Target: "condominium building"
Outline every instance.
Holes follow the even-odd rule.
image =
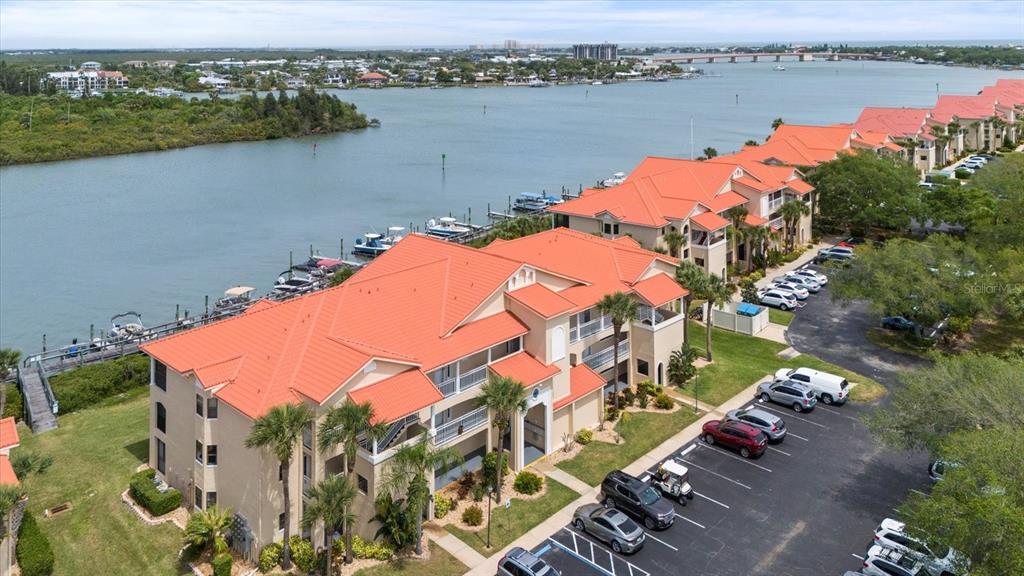
[[[681,234],[685,242],[676,256],[695,263],[707,272],[725,277],[729,263],[748,261],[750,251],[741,244],[736,246],[737,254],[732,254],[728,238],[730,223],[725,214],[730,208],[742,206],[748,211],[742,226],[767,228],[778,232],[785,226],[779,209],[788,200],[798,200],[813,206],[813,188],[801,179],[801,173],[793,167],[768,165],[746,159],[730,156],[703,161],[648,157],[621,184],[607,188],[585,190],[580,197],[549,208],[556,216],[556,224],[612,239],[629,237],[648,249],[671,251],[666,234]],[[812,215],[808,214],[800,219],[796,232],[797,244],[810,240]]]
[[[304,488],[343,469],[341,447],[321,453],[317,448],[317,424],[306,429],[291,466],[281,470],[271,452],[244,447],[254,421],[276,405],[287,403],[308,405],[319,423],[329,409],[348,401],[372,404],[377,422],[387,424],[388,432],[377,442],[363,440],[352,460],[360,495],[355,507],[358,533],[372,536],[373,503],[384,471],[399,445],[417,442],[425,433],[436,446],[455,446],[464,457],[464,465],[434,471],[434,489],[447,484],[467,470],[479,469],[486,452],[502,447],[517,470],[558,449],[576,431],[598,425],[603,411],[603,390],[618,377],[630,383],[646,377],[664,383],[671,351],[679,347],[683,333],[681,302],[688,292],[673,280],[677,259],[643,249],[630,238],[605,239],[562,228],[514,240],[495,242],[481,250],[411,234],[340,286],[282,302],[258,301],[239,316],[143,345],[151,360],[150,464],[162,479],[185,493],[187,505],[200,509],[215,503],[234,511],[253,548],[283,538],[282,476],[291,479],[293,509],[291,531],[300,533]],[[491,374],[513,377],[529,391],[527,409],[514,417],[509,434],[500,439],[488,413],[476,400],[482,385]],[[639,311],[615,343],[612,323],[594,307],[604,295],[621,291],[636,299]],[[613,366],[616,346],[620,353],[620,366]],[[322,539],[321,526],[307,534]]]
[[[812,168],[835,159],[842,153],[854,153],[858,150],[869,150],[883,154],[893,154],[906,157],[905,150],[885,133],[858,130],[849,125],[841,124],[826,126],[783,124],[778,127],[764,144],[753,146],[747,146],[731,157],[765,163],[808,168]]]
[[[943,165],[948,162],[951,156],[952,146],[948,141],[940,143],[939,138],[943,133],[934,129],[935,124],[931,120],[931,111],[926,108],[901,108],[867,107],[853,124],[853,128],[861,132],[886,134],[894,141],[902,145],[912,154],[911,161],[915,168],[922,172],[930,171],[937,165]]]
[[[89,71],[72,71],[48,73],[46,78],[40,82],[52,85],[61,91],[70,92],[79,91],[79,92],[100,90],[119,89],[127,88],[130,80],[119,71],[87,70]]]
[[[598,60],[613,61],[618,60],[618,45],[610,43],[602,43],[600,44],[577,44],[573,45],[573,54],[575,59],[580,60]]]

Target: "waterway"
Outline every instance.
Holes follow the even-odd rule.
[[[326,255],[337,255],[342,237],[348,247],[364,232],[425,221],[452,212],[461,218],[471,209],[473,223],[484,222],[487,205],[502,209],[518,192],[576,190],[618,171],[628,171],[646,155],[685,157],[711,146],[723,154],[738,149],[747,139],[764,140],[776,116],[790,123],[852,122],[864,106],[930,106],[937,93],[972,94],[999,77],[1021,77],[1022,73],[913,64],[854,62],[786,62],[786,72],[773,71],[774,62],[701,65],[714,76],[695,80],[527,88],[343,90],[338,94],[384,124],[381,128],[313,138],[219,145],[0,169],[0,345],[38,351],[45,332],[51,349],[88,336],[90,324],[104,331],[113,315],[130,309],[141,313],[148,325],[172,320],[176,304],[201,314],[205,295],[214,301],[226,287],[242,284],[268,291],[278,273],[287,268],[290,250],[300,262],[312,244]]]

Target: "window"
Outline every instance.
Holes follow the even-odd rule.
[[[195,458],[198,463],[203,464],[203,444],[197,440],[195,444]]]
[[[285,514],[281,513],[278,518],[278,530],[284,530],[285,524]]]
[[[167,370],[165,365],[155,360],[155,372],[154,377],[155,385],[162,390],[166,391],[166,376]]]
[[[657,368],[657,385],[663,385],[664,376],[663,375],[664,372],[663,367],[663,363],[658,363]]]
[[[206,452],[206,466],[217,466],[217,445],[208,445]]]
[[[312,474],[312,457],[309,453],[304,453],[302,457],[303,472],[303,476],[307,478],[311,478]]]
[[[308,449],[312,449],[312,443],[313,429],[311,423],[304,426],[302,433],[303,446]]]
[[[610,223],[604,223],[604,234],[617,235],[619,234],[619,224],[617,223],[614,224]]]
[[[649,364],[647,361],[637,358],[637,372],[642,375],[649,376]]]
[[[166,410],[163,404],[157,401],[156,406],[156,425],[157,429],[161,432],[166,433]]]
[[[200,487],[196,486],[194,496],[194,501],[193,503],[195,508],[200,509],[203,507],[203,492]]]
[[[217,419],[218,417],[219,402],[217,398],[209,398],[206,403],[207,409],[206,411],[207,415],[207,419]]]
[[[156,439],[156,447],[157,459],[156,466],[158,471],[162,474],[166,474],[166,447],[164,442],[160,439]]]
[[[694,263],[698,266],[703,268],[705,266],[705,262],[703,258],[694,258]]]
[[[204,416],[204,400],[202,395],[196,393],[196,414],[200,416]]]
[[[206,507],[209,508],[217,505],[217,493],[214,491],[206,493]]]
[[[359,491],[363,494],[368,494],[368,480],[361,475],[357,474],[357,487]]]

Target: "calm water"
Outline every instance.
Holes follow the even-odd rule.
[[[383,128],[316,138],[207,146],[188,149],[0,169],[0,345],[35,351],[46,332],[50,348],[87,336],[91,322],[103,331],[113,314],[135,309],[149,325],[173,319],[175,304],[202,313],[204,294],[216,299],[229,285],[246,284],[268,291],[278,272],[287,268],[290,249],[301,261],[312,243],[326,255],[336,255],[341,237],[348,248],[363,232],[424,221],[451,212],[460,217],[471,207],[474,222],[483,222],[487,204],[502,208],[518,192],[588,185],[617,171],[627,171],[646,155],[690,156],[689,118],[693,116],[695,154],[710,145],[725,154],[749,139],[764,140],[776,116],[792,123],[852,122],[865,105],[926,106],[934,103],[937,82],[944,93],[975,94],[984,84],[1020,73],[877,62],[793,62],[786,72],[772,72],[770,63],[715,64],[705,68],[722,76],[699,80],[572,87],[354,91],[340,94],[383,123]],[[441,170],[440,154],[447,154],[446,171]]]

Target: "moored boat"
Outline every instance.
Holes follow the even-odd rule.
[[[472,229],[467,225],[460,223],[453,217],[441,217],[436,221],[433,219],[427,222],[426,233],[429,235],[441,238],[452,238],[460,236],[469,232]]]
[[[608,187],[615,186],[623,183],[626,178],[626,174],[622,172],[616,172],[611,177],[606,179],[602,181],[602,186]]]
[[[214,311],[221,311],[238,307],[244,306],[252,301],[252,294],[257,288],[245,286],[236,286],[226,290],[223,298],[217,300],[214,306]]]
[[[536,212],[545,209],[549,204],[546,200],[545,196],[541,194],[529,192],[522,192],[514,201],[513,209],[526,212]]]

